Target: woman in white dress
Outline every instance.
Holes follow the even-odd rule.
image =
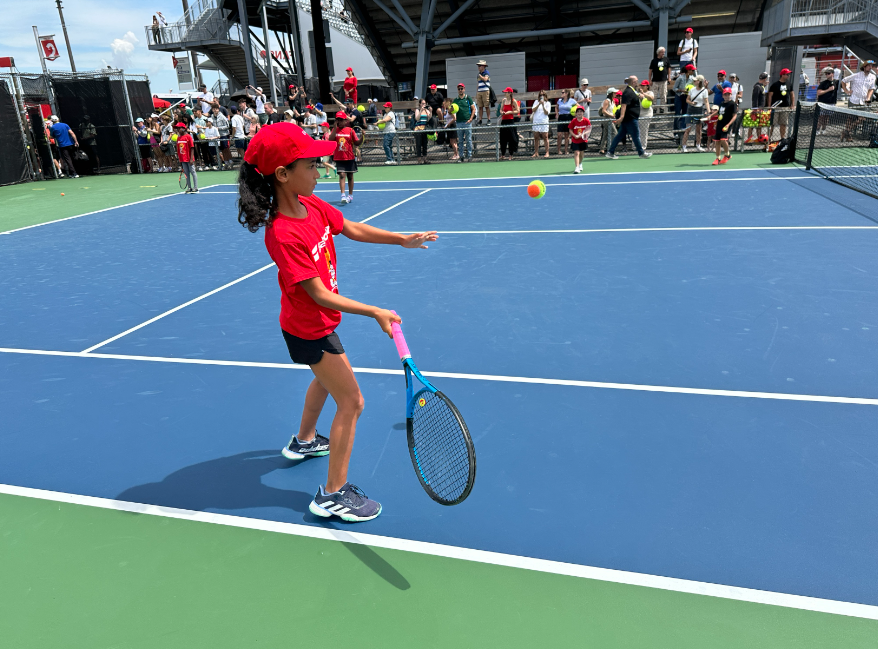
[[[533,123],[534,141],[534,153],[532,157],[539,157],[540,145],[541,140],[545,145],[545,153],[544,157],[549,157],[549,124],[552,107],[548,99],[546,91],[541,90],[533,104],[531,114],[531,119]]]

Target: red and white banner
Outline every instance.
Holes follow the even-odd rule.
[[[54,39],[54,35],[50,35],[48,36],[40,36],[39,38],[43,53],[44,58],[49,61],[52,61],[60,57],[60,55]]]

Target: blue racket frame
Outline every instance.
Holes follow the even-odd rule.
[[[438,392],[438,389],[429,382],[420,372],[412,359],[409,357],[402,360],[405,373],[406,385],[406,397],[407,401],[406,408],[406,419],[411,420],[413,416],[416,399],[425,391],[433,393]],[[425,387],[414,394],[413,384],[412,375]]]

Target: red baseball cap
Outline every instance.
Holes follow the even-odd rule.
[[[690,27],[685,30],[685,32],[690,33],[688,32],[692,32],[694,31],[693,28]]]
[[[694,70],[696,69],[694,65],[690,64],[689,64],[684,67],[684,70]]]
[[[791,70],[787,68],[783,68],[780,73],[781,75],[790,74],[791,74]]]
[[[463,83],[459,83],[457,87],[460,88],[465,88],[465,84]]]
[[[437,89],[437,85],[436,84],[432,84],[430,87],[431,90],[435,90]]]
[[[335,115],[336,120],[344,120],[349,119],[348,115],[343,111],[338,111]]]
[[[651,83],[647,80],[642,80],[640,83],[641,86],[649,86],[650,84]]]
[[[720,74],[725,76],[726,75],[726,71],[725,70],[721,70],[716,74],[720,75]]]
[[[724,87],[722,91],[723,94],[733,94],[733,92],[732,88],[728,87]]]
[[[174,128],[187,128],[186,124],[185,124],[182,122],[177,122],[174,126]]]
[[[250,142],[244,156],[244,161],[256,167],[257,172],[264,176],[272,174],[277,168],[286,166],[299,158],[315,158],[331,154],[336,150],[337,143],[314,140],[299,126],[290,122],[280,122],[262,127]]]
[[[350,67],[346,68],[346,71],[353,71],[352,68],[353,67]]]
[[[384,105],[385,108],[391,108],[393,107],[392,102],[387,101]]]
[[[505,93],[511,93],[515,91],[511,88],[511,87],[507,87],[502,91]]]

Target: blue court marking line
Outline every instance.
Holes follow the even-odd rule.
[[[867,619],[878,620],[878,607],[861,604],[760,590],[582,565],[440,544],[319,527],[129,502],[118,500],[0,484],[0,493],[10,495],[87,506],[95,508],[270,532],[416,553],[606,582],[630,585],[767,605]]]
[[[176,196],[183,196],[182,192],[169,194],[111,207],[64,218],[5,231],[0,232],[0,235],[6,235],[22,231],[70,220],[101,213],[153,201]],[[225,185],[210,185],[202,189],[206,189],[214,187],[223,186]],[[211,192],[214,193],[221,193],[219,192]]]
[[[762,399],[846,404],[878,406],[878,399],[855,397],[841,397],[835,396],[697,388],[560,379],[430,371],[421,371],[427,377],[532,384],[536,384],[635,391]],[[9,348],[0,348],[0,353],[47,356],[185,364],[295,370],[310,370],[309,366],[290,363],[277,363],[149,356]],[[354,373],[393,375],[403,375],[405,371],[398,369],[352,367]]]

